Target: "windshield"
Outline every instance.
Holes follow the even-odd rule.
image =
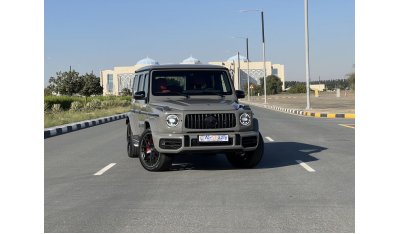
[[[232,91],[228,76],[226,72],[222,70],[176,70],[172,71],[153,71],[152,76],[152,94],[156,96],[177,96],[181,95],[185,96],[200,95],[231,95]]]

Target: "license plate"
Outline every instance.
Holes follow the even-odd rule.
[[[203,136],[199,136],[199,142],[228,142],[229,140],[229,139],[228,135],[201,135]]]

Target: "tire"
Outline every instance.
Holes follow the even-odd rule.
[[[127,151],[128,157],[133,158],[137,158],[139,155],[139,147],[136,147],[134,146],[132,134],[130,125],[128,122],[127,127]]]
[[[172,161],[172,157],[167,155],[167,154],[160,153],[155,149],[152,136],[152,133],[150,129],[146,129],[140,138],[139,149],[139,158],[142,165],[146,170],[151,171],[163,171],[167,170],[171,167]]]
[[[227,159],[233,167],[240,168],[253,168],[258,165],[258,164],[261,160],[263,156],[264,150],[264,144],[263,139],[261,133],[259,133],[259,140],[257,148],[253,151],[245,152],[245,154],[243,155],[239,155],[234,153],[226,154]]]

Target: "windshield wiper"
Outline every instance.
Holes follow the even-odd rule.
[[[187,98],[191,97],[186,93],[175,91],[171,91],[167,93],[172,94],[176,94],[181,96],[185,96]]]
[[[206,90],[201,93],[212,94],[219,95],[220,97],[224,97],[224,94],[222,92],[207,90]]]

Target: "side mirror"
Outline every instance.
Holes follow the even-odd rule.
[[[235,93],[238,99],[245,98],[245,92],[241,90],[236,90]]]
[[[139,92],[135,92],[133,97],[134,97],[135,100],[141,100],[145,99],[145,91],[137,91]]]

